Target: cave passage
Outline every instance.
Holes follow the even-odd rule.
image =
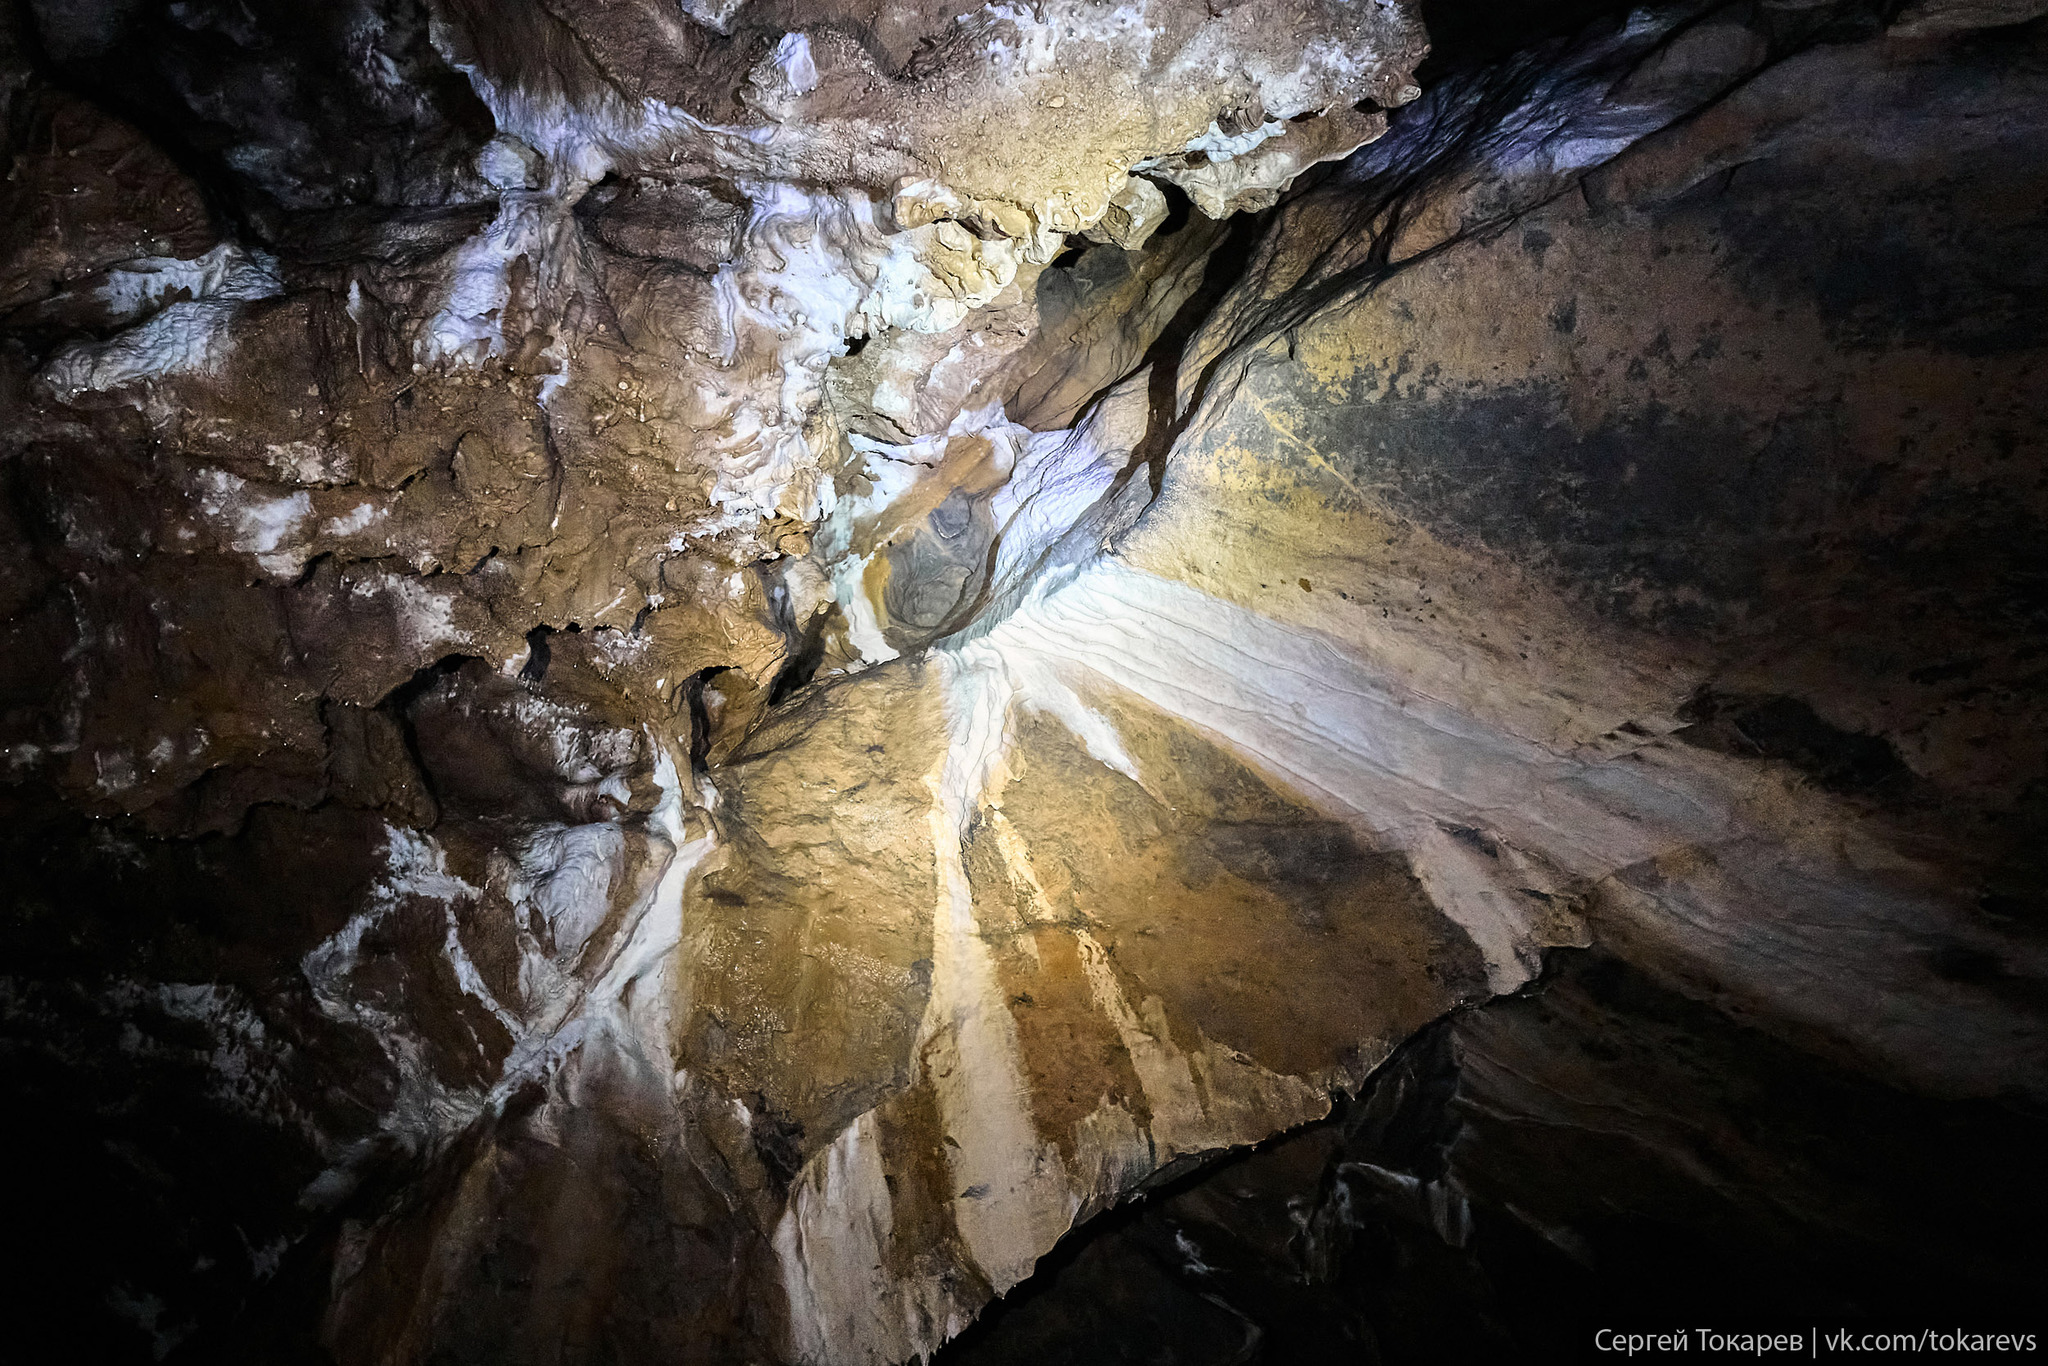
[[[962,0],[336,0],[16,0],[0,13],[0,755],[0,1063],[16,1192],[4,1362],[414,1366],[1428,1363],[1732,1351],[1835,1352],[1904,1333],[1932,1352],[2037,1352],[2048,1192],[2048,464],[2048,0]]]

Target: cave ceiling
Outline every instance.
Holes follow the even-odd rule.
[[[0,1034],[22,1198],[23,1342],[61,1334],[64,1360],[406,1363],[1455,1360],[1567,1340],[1581,1311],[1696,1289],[1790,1314],[2006,1304],[2042,1283],[2039,1252],[1997,1254],[2048,1209],[2038,1161],[2048,1089],[2048,537],[2048,33],[2039,0],[1690,0],[1644,6],[1393,0],[335,0],[22,0],[0,18],[0,770],[8,875],[0,938]]]

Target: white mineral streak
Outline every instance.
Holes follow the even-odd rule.
[[[962,413],[941,438],[894,447],[844,437],[823,417],[824,371],[850,339],[894,329],[944,334],[1100,219],[1128,173],[1144,157],[1201,153],[1214,162],[1253,153],[1312,108],[1347,106],[1365,92],[1376,60],[1367,43],[1290,40],[1248,55],[1227,14],[1204,21],[1162,67],[1144,5],[999,2],[959,16],[957,36],[982,69],[948,77],[974,81],[994,108],[1060,108],[1093,92],[1063,89],[1072,70],[1169,92],[1172,109],[1147,121],[1153,144],[1047,154],[1059,166],[1088,164],[1070,186],[1040,174],[1042,187],[1017,201],[980,201],[930,178],[903,177],[887,192],[849,172],[842,184],[801,113],[835,78],[833,49],[802,32],[785,34],[748,78],[771,123],[752,128],[720,127],[608,85],[577,105],[463,68],[498,124],[476,173],[499,192],[494,220],[448,258],[446,277],[413,340],[420,367],[470,368],[523,353],[536,330],[549,338],[544,402],[557,398],[603,306],[602,287],[573,208],[588,188],[609,173],[659,172],[682,156],[736,186],[752,207],[735,253],[707,288],[712,314],[668,360],[685,402],[713,522],[691,526],[689,536],[787,514],[817,527],[819,587],[827,580],[842,605],[853,645],[869,663],[895,656],[862,583],[873,547],[855,545],[862,522],[872,523],[946,458],[948,438],[980,435],[1005,481],[989,498],[998,535],[994,582],[1014,600],[1112,484],[1127,453],[1096,429],[1036,435],[1006,422],[997,406]],[[978,921],[961,854],[970,827],[985,816],[1012,879],[1051,927],[1022,839],[1000,814],[1020,708],[1059,719],[1091,755],[1138,783],[1146,777],[1079,684],[1101,671],[1036,637],[1050,607],[1036,600],[1018,623],[938,651],[949,745],[929,780],[935,859],[933,979],[918,1038],[914,1084],[927,1090],[947,1141],[945,1198],[969,1266],[953,1277],[929,1248],[895,1246],[894,1206],[881,1161],[887,1106],[859,1117],[800,1172],[774,1236],[802,1360],[836,1363],[898,1361],[934,1350],[978,1309],[954,1285],[1014,1286],[1076,1220],[1176,1156],[1255,1140],[1323,1113],[1327,1096],[1313,1079],[1279,1077],[1208,1041],[1189,1053],[1173,1044],[1158,999],[1129,1000],[1102,947],[1076,934],[1093,998],[1129,1049],[1151,1117],[1146,1125],[1109,1101],[1076,1127],[1074,1158],[1039,1137],[1014,1020]],[[623,1079],[654,1092],[684,1085],[668,1067],[669,1022],[689,1007],[672,962],[684,937],[683,883],[712,847],[684,837],[683,771],[665,744],[653,744],[663,798],[646,836],[654,882],[634,894],[625,883],[633,835],[607,824],[532,830],[502,869],[518,917],[521,1001],[493,1001],[462,948],[456,912],[481,894],[448,874],[438,847],[422,836],[391,837],[406,896],[438,899],[449,919],[444,949],[463,989],[514,1038],[498,1082],[488,1094],[446,1097],[401,1025],[359,999],[351,987],[357,944],[400,895],[400,879],[305,964],[323,1008],[376,1029],[419,1098],[407,1119],[422,1145],[443,1140],[520,1078],[549,1074],[573,1104],[580,1087]],[[1274,119],[1243,135],[1222,134],[1211,93],[1251,85]],[[564,781],[625,801],[609,757],[557,748]],[[294,522],[289,507],[261,513],[229,509],[253,553],[276,554]],[[827,472],[846,450],[864,460],[867,491],[838,492]],[[408,635],[428,639],[456,629],[428,604],[410,604]],[[722,30],[732,11],[709,3],[685,12]],[[1064,561],[1038,595],[1070,580]],[[943,156],[912,159],[936,175]]]
[[[1176,1157],[1248,1143],[1326,1114],[1329,1090],[1317,1080],[1279,1076],[1212,1042],[1190,1054],[1175,1046],[1160,1000],[1128,1001],[1101,946],[1084,930],[1074,936],[1094,999],[1131,1056],[1151,1117],[1144,1128],[1121,1106],[1107,1101],[1077,1127],[1071,1161],[1037,1132],[1013,1015],[976,916],[961,845],[976,818],[987,820],[1012,881],[1025,893],[1040,924],[1054,920],[1019,834],[1000,812],[1017,715],[1028,708],[1063,721],[1098,760],[1142,784],[1143,777],[1108,721],[1084,705],[1052,656],[997,634],[932,653],[944,690],[949,746],[929,780],[937,888],[931,993],[917,1044],[918,1080],[937,1103],[950,1176],[952,1218],[977,1272],[1000,1294],[1024,1278],[1076,1220],[1105,1206],[1148,1174]],[[935,1275],[892,1273],[892,1207],[877,1152],[886,1110],[864,1115],[805,1166],[774,1239],[790,1301],[796,1356],[805,1362],[891,1362],[930,1350],[961,1327],[975,1306],[955,1304]]]
[[[230,352],[227,331],[237,315],[250,303],[283,292],[275,259],[225,242],[197,259],[142,258],[111,269],[96,295],[117,323],[148,319],[103,341],[71,343],[56,354],[41,372],[44,384],[66,401],[90,391],[105,391],[180,374],[218,374]]]
[[[515,301],[547,320],[565,319],[578,297],[595,291],[584,257],[581,236],[567,202],[550,193],[510,189],[501,196],[497,217],[478,235],[457,248],[449,264],[443,296],[414,344],[415,358],[423,364],[477,367],[518,347],[523,337],[507,338],[506,325],[513,320],[513,267],[523,260],[526,297]],[[556,367],[554,388],[566,379],[567,339],[558,329],[546,354]]]
[[[873,335],[889,328],[932,333],[949,331],[1013,281],[1024,254],[1008,240],[981,241],[948,222],[895,231],[886,220],[887,206],[861,191],[811,191],[773,182],[740,184],[754,205],[739,258],[723,267],[714,280],[724,352],[714,359],[743,373],[750,358],[774,357],[767,383],[733,385],[711,411],[719,473],[710,499],[743,521],[770,515],[794,494],[796,510],[808,518],[823,515],[823,497],[809,425],[822,402],[824,372],[831,358],[845,354],[847,337]]]
[[[1788,845],[1770,834],[1767,811],[1751,809],[1754,779],[1695,754],[1624,761],[1559,753],[1411,690],[1318,632],[1279,623],[1186,586],[1102,558],[1058,590],[1035,596],[983,640],[1015,670],[1026,660],[1060,672],[1085,699],[1087,677],[1196,727],[1382,846],[1402,850],[1433,898],[1481,948],[1495,991],[1525,982],[1536,970],[1542,941],[1513,888],[1540,884],[1544,871],[1600,887],[1617,912],[1696,958],[1731,965],[1728,975],[1794,1019],[1828,1031],[1869,1035],[1891,1064],[1917,1072],[1928,1058],[1953,1058],[1977,1028],[1961,1005],[1869,1018],[1852,1003],[1866,997],[1838,981],[1841,935],[1878,936],[1905,946],[1938,933],[1942,911],[1912,888],[1910,863],[1849,832],[1818,797],[1804,796],[1813,833]],[[1473,848],[1473,832],[1499,847],[1498,858]]]
[[[531,1001],[544,995],[542,965],[571,969],[609,911],[612,880],[623,853],[625,833],[613,822],[597,822],[578,826],[552,824],[539,827],[524,840],[517,853],[517,875],[507,890],[514,904],[538,913],[539,925],[526,925],[536,936],[530,940],[532,957],[522,962],[522,993]],[[544,927],[552,952],[542,953],[537,934]]]
[[[1097,759],[1142,783],[1112,726],[1085,701],[1088,682],[1107,684],[1209,734],[1316,804],[1353,824],[1376,845],[1401,850],[1436,903],[1467,932],[1485,960],[1492,989],[1507,992],[1531,978],[1556,928],[1518,889],[1604,881],[1676,849],[1723,847],[1757,838],[1743,818],[1740,792],[1693,766],[1603,762],[1559,753],[1421,695],[1316,632],[1281,624],[1183,585],[1100,558],[1070,580],[1042,579],[1017,612],[974,643],[940,652],[955,698],[955,743],[999,769],[1006,716],[989,699],[998,678],[1018,703],[1060,719]],[[1883,901],[1900,925],[1934,925],[1930,909],[1840,866],[1839,855],[1792,853],[1759,864],[1742,878],[1721,870],[1658,891],[1656,918],[1710,939],[1717,925],[1744,923],[1756,903],[1825,908],[1820,931],[1784,916],[1786,960],[1768,973],[1796,1006],[1802,994],[1797,962],[1825,963],[1824,927],[1853,919],[1851,902]],[[994,501],[1002,538],[996,578],[1027,570],[1107,488],[1115,466],[1073,433],[1019,433],[1015,471]],[[933,461],[916,443],[886,450],[899,476],[869,495],[872,505],[891,502]],[[1171,1113],[1176,1080],[1127,1037],[1158,1112]],[[857,571],[833,575],[849,617],[874,619]],[[1122,1031],[1133,1016],[1098,984],[1099,1004]],[[1614,894],[1625,901],[1647,895],[1622,884]]]
[[[430,835],[388,826],[385,851],[386,873],[373,887],[365,905],[341,929],[306,954],[299,965],[321,1011],[334,1020],[366,1029],[389,1059],[398,1084],[393,1103],[380,1119],[380,1128],[417,1153],[432,1153],[481,1112],[484,1097],[472,1088],[451,1088],[441,1080],[429,1060],[427,1044],[407,1018],[357,990],[353,979],[364,936],[404,904],[414,901],[438,904],[449,926],[444,947],[462,988],[501,1019],[501,1007],[482,984],[458,939],[456,907],[480,897],[480,889],[448,871],[445,851]]]
[[[1010,689],[997,661],[957,661],[942,655],[950,746],[928,781],[933,797],[929,818],[937,867],[932,986],[916,1049],[919,1081],[935,1099],[947,1145],[952,1217],[976,1269],[999,1294],[1021,1281],[1079,1214],[1083,1201],[1054,1146],[1038,1138],[1014,1023],[974,914],[960,847],[969,823],[1006,776],[1003,761],[1009,738]],[[976,1306],[957,1303],[945,1281],[929,1275],[899,1276],[889,1269],[895,1249],[892,1204],[878,1156],[881,1115],[869,1111],[805,1165],[773,1239],[790,1303],[793,1355],[806,1363],[889,1363],[928,1353],[964,1325]]]
[[[665,745],[656,744],[655,779],[663,795],[651,821],[656,836],[668,844],[667,857],[650,895],[629,910],[609,952],[597,961],[600,969],[582,1006],[583,1015],[648,1090],[667,1094],[673,1072],[669,1057],[670,1021],[688,1006],[675,971],[674,954],[683,937],[683,893],[691,871],[714,849],[715,837],[708,832],[694,841],[686,836],[685,790],[673,752]]]
[[[1074,431],[1033,432],[1006,419],[999,402],[959,413],[943,432],[896,446],[853,434],[848,442],[864,459],[858,470],[870,484],[867,493],[840,496],[815,535],[814,554],[824,568],[847,625],[848,639],[868,666],[899,656],[882,634],[879,605],[870,596],[864,577],[879,549],[861,550],[862,532],[939,465],[952,438],[974,435],[990,442],[992,467],[1008,476],[988,500],[998,539],[990,582],[999,590],[1022,583],[1051,546],[1109,489],[1129,452],[1108,439],[1103,420]]]
[[[934,832],[943,889],[935,945],[951,937],[961,948],[958,978],[941,1010],[942,957],[936,958],[930,1024],[976,1016],[981,1046],[970,1060],[981,1074],[955,1083],[972,1104],[962,1115],[978,1116],[998,1100],[973,1094],[970,1088],[1003,1091],[1013,1073],[1021,1077],[1011,1016],[986,959],[958,855],[971,820],[985,812],[1010,876],[1045,920],[1055,918],[1034,876],[1022,837],[1001,813],[1002,790],[1009,780],[1008,760],[1020,711],[1031,711],[1061,721],[1097,760],[1143,786],[1146,780],[1109,721],[1084,703],[1072,684],[1070,663],[1046,651],[1018,647],[1025,635],[1000,629],[932,656],[942,675],[951,745],[934,785]],[[1188,1054],[1174,1046],[1159,999],[1128,1002],[1098,944],[1083,930],[1076,937],[1094,999],[1129,1050],[1153,1117],[1136,1160],[1142,1172],[1182,1155],[1249,1142],[1326,1112],[1328,1089],[1306,1079],[1278,1076],[1213,1043]],[[1059,1161],[1055,1149],[1038,1149],[1025,1128],[1026,1147],[976,1158],[1020,1188],[1027,1155],[1033,1176]],[[1003,1215],[1002,1231],[1013,1240],[1029,1236],[1036,1208],[1023,1202],[1008,1211],[976,1210],[980,1218]],[[1065,1179],[1068,1214],[1115,1192],[1091,1187],[1054,1168]],[[965,1135],[950,1128],[963,1160],[970,1157]]]
[[[517,347],[522,339],[503,335],[513,263],[524,256],[534,274],[532,311],[554,330],[549,355],[559,370],[547,393],[567,381],[572,308],[595,295],[572,207],[592,183],[617,166],[658,162],[661,148],[687,147],[721,167],[753,204],[742,251],[714,280],[721,344],[717,355],[692,357],[716,474],[709,501],[726,512],[725,524],[742,525],[783,512],[805,517],[821,516],[818,459],[809,427],[821,405],[824,368],[850,338],[894,327],[926,332],[948,331],[1010,284],[1023,259],[1049,259],[1059,240],[981,241],[948,222],[905,229],[887,220],[887,204],[865,190],[804,187],[772,177],[779,128],[718,128],[652,99],[631,104],[610,93],[588,106],[537,99],[463,67],[505,133],[542,157],[541,192],[506,191],[494,224],[458,251],[446,298],[421,333],[415,351],[423,365],[473,365]],[[799,95],[815,87],[818,75],[805,34],[786,34],[768,62],[778,79]]]
[[[1108,1100],[1077,1127],[1071,1160],[1038,1133],[1014,1017],[976,913],[961,850],[973,822],[985,820],[1009,874],[1041,925],[1055,922],[1021,836],[1000,811],[1016,720],[1027,709],[1061,720],[1094,758],[1142,785],[1145,779],[1111,724],[1081,701],[1059,661],[1041,650],[1012,648],[999,633],[936,650],[930,658],[941,679],[949,744],[929,781],[936,888],[931,992],[916,1044],[917,1079],[934,1101],[945,1142],[952,1219],[976,1273],[1000,1294],[1024,1278],[1067,1229],[1176,1157],[1251,1142],[1326,1113],[1329,1093],[1317,1080],[1278,1076],[1212,1042],[1189,1054],[1175,1045],[1159,999],[1129,1002],[1100,945],[1084,930],[1074,935],[1093,997],[1130,1054],[1151,1117],[1143,1127],[1124,1107]],[[805,1362],[887,1362],[927,1352],[958,1329],[976,1306],[954,1302],[945,1277],[889,1269],[911,1251],[893,1246],[893,1207],[877,1154],[887,1109],[865,1114],[804,1167],[774,1239],[791,1308],[792,1351]],[[998,575],[1028,567],[1102,497],[1117,466],[1086,433],[1032,433],[1006,427],[994,409],[964,416],[959,428],[1021,445],[994,508],[1006,535]],[[880,451],[901,474],[864,500],[848,500],[849,516],[869,515],[935,466],[943,438]]]
[[[505,336],[512,263],[524,256],[535,276],[531,311],[552,336],[553,390],[567,379],[578,300],[594,297],[571,208],[607,172],[660,169],[680,156],[718,168],[753,204],[743,249],[716,276],[719,352],[692,358],[677,383],[703,400],[692,425],[705,436],[714,473],[708,501],[721,512],[705,531],[744,526],[780,514],[813,519],[824,512],[822,470],[836,454],[836,433],[819,422],[824,367],[853,338],[892,329],[946,332],[1003,292],[1024,262],[1045,263],[1061,248],[1061,234],[1090,229],[1105,215],[1123,172],[1146,156],[1199,151],[1218,161],[1242,154],[1282,131],[1290,114],[1357,99],[1378,55],[1323,38],[1279,45],[1287,55],[1246,54],[1223,20],[1211,20],[1153,78],[1175,94],[1175,110],[1156,131],[1165,143],[1075,162],[1075,183],[1020,205],[978,206],[934,179],[908,183],[889,199],[858,185],[833,186],[805,167],[821,155],[816,132],[803,126],[805,99],[825,82],[810,34],[787,32],[748,79],[772,121],[755,127],[713,125],[653,98],[629,100],[609,87],[577,104],[503,84],[472,64],[457,62],[495,118],[501,135],[480,162],[480,175],[504,189],[498,220],[457,253],[447,294],[415,344],[422,365],[473,365],[518,348],[525,336]],[[1162,26],[1148,23],[1146,7],[1056,0],[1033,6],[1003,0],[957,16],[961,36],[987,63],[977,76],[995,103],[1035,99],[1017,88],[1045,89],[1044,101],[1063,106],[1068,97],[1049,93],[1068,70],[1151,74]],[[1276,119],[1235,138],[1191,119],[1201,89],[1248,79]],[[972,210],[1003,230],[970,232],[951,216]],[[690,13],[722,30],[724,10]],[[435,29],[436,44],[456,61],[448,33]]]
[[[1452,709],[1405,692],[1319,634],[1286,626],[1181,585],[1104,559],[1057,591],[1036,596],[986,638],[1006,655],[1084,671],[1209,734],[1321,807],[1354,823],[1378,846],[1400,848],[1440,907],[1464,928],[1484,955],[1493,990],[1511,990],[1534,975],[1543,945],[1502,878],[1499,864],[1450,835],[1446,827],[1477,828],[1513,845],[1538,852],[1575,876],[1596,876],[1650,856],[1677,838],[1716,838],[1729,827],[1726,806],[1642,772],[1590,772],[1526,740],[1486,728]],[[1651,812],[1666,818],[1662,828],[1643,819]]]
[[[298,574],[309,555],[299,534],[314,512],[311,497],[303,490],[284,495],[273,494],[226,471],[210,469],[197,473],[194,489],[196,510],[221,528],[228,548],[253,556],[265,571],[275,577],[288,578]]]
[[[521,980],[529,1017],[495,1091],[502,1095],[514,1081],[556,1066],[579,1048],[625,1062],[637,1081],[665,1092],[671,1072],[666,1060],[668,1021],[681,1004],[671,962],[683,931],[683,889],[691,872],[716,846],[712,834],[688,838],[685,785],[672,750],[649,732],[655,779],[662,795],[644,837],[659,876],[650,888],[627,903],[608,937],[592,938],[614,915],[627,842],[634,835],[610,823],[534,831],[520,855],[520,879],[511,886],[515,901],[531,913],[522,944]],[[532,930],[535,917],[552,931],[553,952],[544,951]]]
[[[898,658],[900,654],[884,637],[874,604],[864,588],[863,576],[869,557],[847,557],[834,567],[831,584],[836,600],[844,605],[848,640],[858,652],[863,663],[871,665]]]
[[[957,17],[956,22],[981,40],[980,46],[999,82],[1054,74],[1062,40],[1100,45],[1145,65],[1151,61],[1154,40],[1164,29],[1146,24],[1146,5],[1124,4],[1111,8],[1078,0],[1056,0],[1032,6],[1009,0],[998,0]]]
[[[790,1191],[787,1208],[772,1237],[788,1305],[792,1358],[810,1366],[890,1366],[925,1355],[972,1319],[943,1288],[926,1277],[899,1277],[890,1266],[894,1216],[893,1201],[881,1162],[880,1120],[872,1110],[858,1118],[806,1164]]]
[[[711,129],[681,110],[652,99],[631,100],[608,87],[584,103],[571,104],[553,93],[535,94],[498,82],[477,66],[457,60],[439,19],[429,27],[436,45],[456,68],[462,71],[492,114],[499,133],[537,154],[540,164],[536,169],[543,188],[572,203],[613,168],[638,161],[651,149]]]
[[[470,636],[455,622],[456,597],[429,587],[415,577],[380,570],[354,579],[349,588],[352,598],[382,604],[392,613],[397,640],[413,657],[439,656],[447,646],[467,644]]]
[[[1036,1260],[1067,1229],[1079,1207],[1055,1146],[1038,1138],[1013,1017],[973,911],[973,896],[960,854],[970,821],[1008,781],[1006,758],[1011,745],[1012,686],[996,657],[954,657],[942,652],[933,657],[943,681],[950,746],[939,768],[928,780],[934,796],[929,818],[938,873],[931,991],[916,1050],[927,1083],[937,1099],[955,1190],[953,1218],[980,1272],[999,1295],[1030,1274]]]
[[[797,94],[805,94],[815,89],[820,81],[811,52],[808,35],[793,32],[785,34],[772,55],[773,62],[792,91]]]
[[[115,322],[130,322],[182,297],[192,300],[219,300],[244,302],[274,295],[281,290],[276,260],[265,253],[248,251],[233,243],[222,242],[200,257],[189,260],[169,257],[140,258],[110,268],[96,294]]]
[[[531,833],[506,883],[509,897],[526,918],[517,935],[522,954],[518,1002],[499,1001],[485,983],[462,941],[461,913],[483,905],[483,890],[448,871],[446,852],[431,835],[395,828],[387,830],[386,873],[374,886],[362,910],[303,958],[300,968],[324,1014],[370,1031],[394,1068],[399,1094],[380,1126],[415,1152],[433,1153],[528,1078],[559,1075],[569,1093],[592,1067],[612,1081],[623,1075],[665,1099],[672,1073],[666,1057],[670,1018],[682,1003],[671,962],[682,935],[683,889],[691,872],[715,846],[712,835],[687,838],[684,783],[670,748],[648,734],[661,799],[643,836],[658,879],[620,908],[620,874],[633,833],[615,824],[543,827]],[[436,905],[444,919],[443,955],[462,991],[509,1032],[513,1044],[489,1087],[450,1087],[436,1072],[413,1021],[358,988],[355,978],[363,936],[405,906]],[[329,1153],[334,1166],[317,1178],[307,1198],[348,1189],[357,1151]],[[553,950],[542,947],[534,920],[549,930]],[[610,936],[592,937],[615,920]]]
[[[1219,123],[1212,121],[1205,132],[1190,140],[1182,150],[1186,153],[1202,152],[1215,161],[1228,161],[1251,152],[1269,139],[1279,136],[1286,130],[1286,124],[1279,120],[1270,120],[1260,126],[1238,135],[1225,134]]]
[[[1107,439],[1099,421],[1079,429],[1034,433],[1009,423],[1009,435],[1019,450],[1010,479],[992,496],[991,507],[1000,540],[991,578],[999,585],[1012,583],[1026,571],[1108,491],[1129,452]],[[999,415],[999,409],[990,408],[989,416]]]

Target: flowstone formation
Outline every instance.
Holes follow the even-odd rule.
[[[2043,1009],[2042,447],[2048,32],[2025,1],[1417,9],[1391,0],[897,5],[764,1],[34,4],[6,29],[0,587],[10,881],[0,1011],[38,1246],[31,1314],[95,1360],[414,1362],[1077,1360],[1431,1359],[1575,1340],[1577,1310],[1729,1288],[1793,1316],[2025,1294],[2040,1258],[1995,1256],[2045,1203],[2030,1161],[2048,1081]],[[1955,1151],[1971,1152],[1997,1198],[1933,1178]]]

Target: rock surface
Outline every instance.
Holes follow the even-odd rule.
[[[36,1267],[21,1312],[96,1361],[766,1362],[1429,1359],[1567,1344],[1600,1305],[1741,1303],[1789,1315],[1996,1307],[2040,1278],[2030,1239],[2047,1072],[2042,645],[2048,34],[2025,4],[1416,9],[1399,3],[689,4],[358,0],[318,13],[251,3],[20,5],[0,38],[8,175],[0,272],[0,721],[9,866],[0,1013]]]

